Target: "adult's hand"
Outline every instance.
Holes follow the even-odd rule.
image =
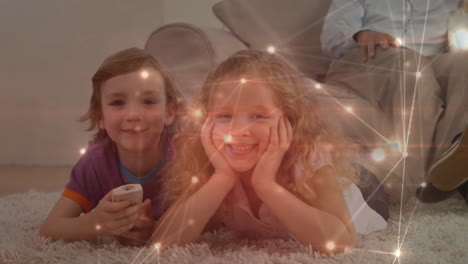
[[[354,37],[355,40],[360,47],[361,53],[362,61],[365,62],[370,58],[374,58],[376,51],[376,45],[380,45],[383,50],[387,50],[390,46],[397,47],[401,47],[397,40],[393,37],[387,34],[379,32],[368,30],[364,30],[355,34]]]

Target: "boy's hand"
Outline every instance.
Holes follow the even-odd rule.
[[[91,212],[97,232],[102,235],[116,236],[128,231],[134,226],[144,207],[142,202],[132,205],[127,201],[113,202],[111,198],[112,196],[112,190],[106,194],[96,207]]]
[[[252,175],[251,182],[254,189],[264,186],[269,183],[276,182],[276,175],[280,166],[284,156],[291,144],[293,135],[292,127],[286,116],[280,117],[276,126],[270,128],[270,135],[269,144],[267,148],[260,158],[256,165]]]
[[[128,246],[144,246],[147,242],[151,240],[151,237],[155,223],[152,213],[151,208],[151,200],[146,199],[143,204],[144,207],[138,218],[135,223],[132,229],[117,236],[118,241],[123,245]]]
[[[375,58],[375,49],[376,45],[380,45],[383,50],[387,50],[391,46],[398,48],[400,45],[397,40],[393,37],[387,34],[379,32],[368,30],[364,30],[354,34],[354,38],[360,47],[361,51],[362,61],[366,62],[370,56],[370,58]]]

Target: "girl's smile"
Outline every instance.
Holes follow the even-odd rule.
[[[224,96],[213,101],[212,106],[210,109],[214,119],[214,125],[212,138],[214,144],[220,151],[234,170],[241,172],[246,172],[254,168],[257,162],[266,149],[269,143],[270,133],[270,129],[276,125],[280,116],[284,113],[276,106],[274,97],[270,87],[263,84],[249,83],[239,87],[237,84],[227,84],[216,87],[218,94],[223,94]]]

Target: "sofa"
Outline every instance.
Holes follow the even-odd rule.
[[[145,45],[145,49],[154,56],[169,69],[187,101],[191,101],[201,86],[206,76],[215,66],[235,52],[246,48],[265,49],[272,44],[278,54],[293,64],[311,80],[311,92],[319,98],[324,119],[329,120],[333,128],[339,130],[358,144],[364,146],[363,159],[362,163],[382,181],[386,181],[389,186],[401,186],[402,174],[395,170],[395,165],[401,157],[401,153],[389,153],[384,162],[375,162],[370,158],[372,149],[377,146],[388,146],[388,142],[381,136],[393,131],[392,114],[388,113],[349,90],[338,86],[327,86],[326,74],[333,59],[322,53],[320,46],[320,35],[324,19],[327,13],[331,0],[223,0],[213,6],[212,10],[218,19],[222,22],[226,29],[204,28],[192,24],[178,23],[164,25],[151,33]],[[400,200],[400,189],[391,191],[395,200]],[[344,106],[353,105],[353,114],[344,110]],[[313,89],[315,82],[321,83],[325,89]],[[414,184],[408,184],[409,191],[414,192]],[[414,169],[418,171],[424,171],[420,168]]]

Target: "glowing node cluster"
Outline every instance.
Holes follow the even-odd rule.
[[[273,46],[271,45],[267,47],[267,51],[271,54],[275,53],[276,52],[276,48]]]
[[[144,70],[142,71],[141,71],[140,75],[143,79],[147,79],[149,76],[149,75],[148,71]]]
[[[81,148],[79,152],[80,152],[81,155],[84,155],[86,152],[86,148]]]
[[[421,76],[421,72],[417,71],[419,72],[416,72],[416,78],[420,78]]]
[[[347,106],[346,108],[345,106],[345,110],[350,113],[353,111],[352,107],[351,106]]]
[[[191,178],[191,182],[195,184],[196,182],[197,184],[199,180],[198,177],[194,176]]]
[[[102,227],[98,224],[98,225],[95,226],[96,230],[99,231],[100,231]]]
[[[161,248],[161,243],[158,242],[154,244],[154,248],[158,250],[162,249]]]
[[[400,257],[401,256],[401,252],[398,248],[393,254],[397,257]]]
[[[425,188],[427,186],[426,182],[423,182],[423,184],[422,182],[420,186],[423,188]]]
[[[228,134],[224,136],[224,142],[227,143],[231,143],[232,141],[232,135]]]
[[[404,158],[408,157],[408,153],[406,151],[402,153],[402,154]]]
[[[240,80],[241,84],[244,84],[248,81],[244,78],[241,78]]]
[[[399,44],[397,45],[402,45],[403,43],[402,39],[398,38],[397,37],[396,42]]]
[[[323,86],[319,83],[316,83],[315,86],[316,89],[321,89],[322,87]]]

